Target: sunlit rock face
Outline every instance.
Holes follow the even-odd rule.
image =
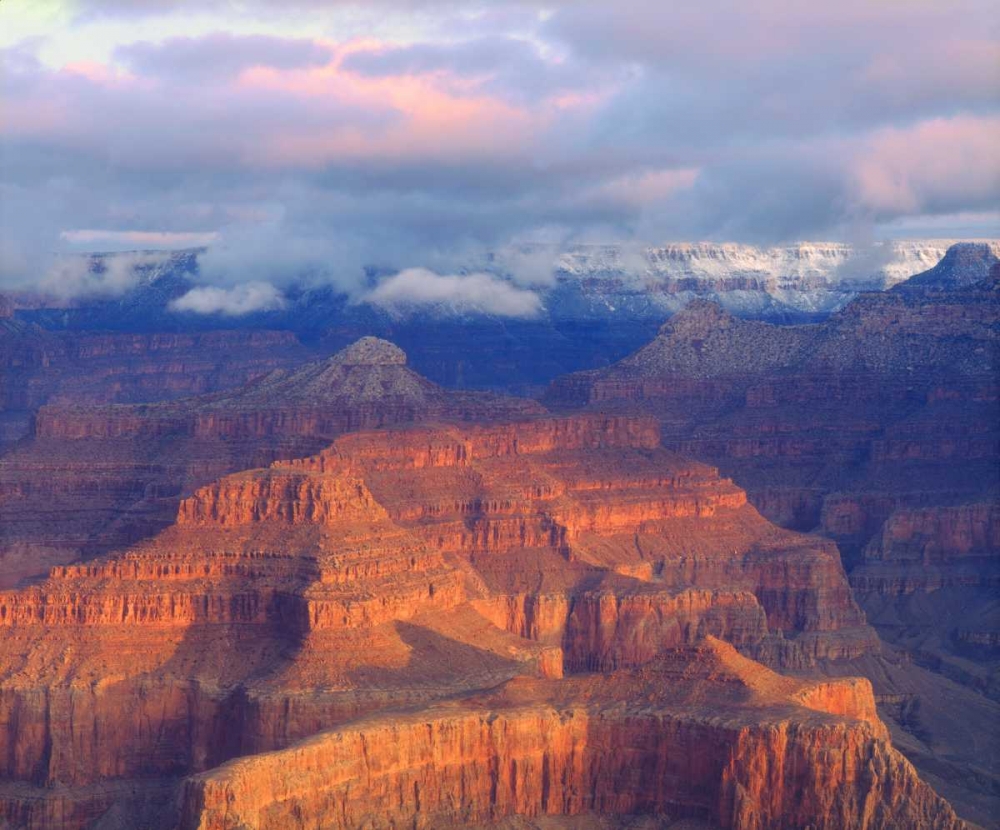
[[[961,823],[888,745],[865,683],[835,683],[820,687],[788,680],[738,656],[732,648],[710,637],[704,646],[666,653],[642,671],[561,681],[514,681],[488,695],[399,717],[374,717],[321,735],[283,752],[236,761],[191,779],[185,784],[182,826],[194,828],[283,828],[304,814],[328,827],[353,828],[380,821],[423,827],[479,825],[508,816],[569,816],[589,813],[691,816],[725,828],[816,827],[961,827]],[[821,759],[835,751],[844,763],[833,771]],[[638,709],[624,701],[643,699]]]
[[[827,658],[870,655],[878,646],[853,600],[832,544],[776,528],[747,504],[744,492],[712,468],[663,451],[655,419],[586,415],[473,426],[425,427],[345,435],[315,455],[225,477],[181,501],[174,526],[123,554],[59,568],[37,586],[0,594],[0,742],[6,788],[0,788],[0,809],[15,826],[78,828],[106,813],[139,816],[134,794],[141,791],[180,827],[362,826],[374,809],[384,822],[426,827],[473,824],[514,815],[639,814],[696,816],[724,827],[959,827],[954,815],[890,745],[866,680],[790,680],[757,663],[801,669]]]
[[[545,411],[535,402],[484,393],[447,391],[407,368],[405,354],[392,344],[369,336],[327,359],[267,372],[232,391],[220,391],[181,400],[137,405],[47,404],[33,417],[32,434],[0,459],[0,588],[45,573],[49,567],[126,546],[171,524],[180,498],[225,473],[269,463],[276,458],[313,454],[343,432],[411,422],[485,420]]]

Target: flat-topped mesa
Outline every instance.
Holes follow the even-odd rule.
[[[453,467],[468,466],[476,461],[566,451],[609,449],[654,449],[659,446],[659,426],[653,418],[581,415],[565,418],[544,417],[504,424],[447,428],[431,427],[388,433],[361,433],[343,436],[332,447],[315,458],[290,462],[290,466],[308,469],[323,468],[330,456],[348,458],[370,471],[411,470],[433,467]]]
[[[806,826],[824,830],[857,827],[879,830],[960,830],[965,826],[889,744],[885,728],[875,714],[871,685],[855,680],[810,684],[777,676],[712,640],[699,648],[669,651],[644,670],[558,682],[516,680],[489,694],[412,713],[372,717],[318,735],[279,752],[235,761],[187,780],[183,791],[182,830],[278,830],[306,814],[320,826],[340,830],[366,826],[376,816],[388,826],[479,826],[507,817],[571,816],[584,814],[688,816],[728,830],[792,830]]]
[[[276,522],[288,524],[332,524],[348,521],[379,521],[388,517],[386,511],[376,502],[360,477],[341,471],[336,474],[316,474],[272,468],[268,470],[229,476],[200,490],[181,502],[177,520],[178,526],[212,524],[225,527],[260,522]]]

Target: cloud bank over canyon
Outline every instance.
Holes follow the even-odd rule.
[[[334,4],[54,2],[6,1],[0,9],[4,119],[0,127],[0,290],[39,288],[66,297],[125,290],[127,275],[82,273],[65,255],[74,251],[209,247],[200,260],[201,288],[179,301],[186,311],[232,314],[279,307],[288,284],[327,284],[390,310],[454,306],[522,317],[538,313],[537,286],[550,283],[555,252],[583,241],[617,242],[632,247],[690,238],[769,244],[806,239],[843,239],[863,246],[882,236],[960,235],[996,236],[1000,198],[999,14],[988,2],[877,4],[852,0],[837,4],[707,2],[694,8],[637,0],[625,3],[412,3]],[[509,283],[467,270],[489,252],[519,250],[533,251],[500,266]]]

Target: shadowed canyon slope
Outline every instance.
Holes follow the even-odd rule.
[[[876,536],[894,511],[969,505],[960,521],[954,510],[940,519],[978,523],[967,543],[985,560],[997,554],[995,534],[984,524],[992,512],[985,506],[1000,493],[1000,410],[997,374],[1000,345],[1000,297],[996,259],[987,246],[956,246],[937,268],[887,292],[861,295],[822,325],[781,327],[733,318],[713,304],[695,304],[666,323],[655,341],[610,369],[568,376],[554,383],[545,399],[550,406],[654,414],[662,424],[666,445],[715,464],[748,490],[751,500],[766,515],[787,526],[821,530],[837,540],[850,566],[861,565],[859,588],[877,590],[876,574],[865,569],[870,558],[889,580]],[[995,585],[992,568],[978,569],[983,588]],[[915,579],[948,580],[947,575],[910,574],[910,591]],[[942,564],[950,543],[939,539],[937,559]],[[903,513],[896,520],[897,529],[908,520]]]
[[[123,554],[59,568],[37,586],[0,594],[0,719],[4,769],[0,811],[14,826],[76,828],[98,819],[188,828],[475,826],[514,817],[641,814],[700,820],[722,828],[959,828],[963,824],[891,745],[867,680],[793,680],[759,664],[807,670],[828,659],[873,657],[879,646],[854,602],[832,543],[774,527],[747,504],[744,493],[713,469],[663,451],[654,419],[589,415],[472,426],[426,427],[344,435],[319,454],[227,476],[182,500],[175,525]]]
[[[223,474],[269,463],[276,458],[311,454],[345,431],[418,421],[487,420],[543,410],[536,403],[484,393],[452,392],[438,387],[407,368],[405,354],[388,342],[366,337],[330,358],[294,369],[277,369],[233,391],[168,402],[136,405],[45,405],[34,416],[32,435],[0,458],[0,562],[4,562],[2,585],[45,572],[49,566],[125,546],[171,523],[181,496]]]
[[[103,404],[157,401],[232,388],[278,368],[301,364],[313,354],[289,332],[267,331],[214,331],[191,333],[168,331],[141,333],[101,332],[66,333],[49,331],[11,315],[5,317],[0,307],[0,453],[15,440],[28,433],[34,411],[46,403]]]
[[[711,303],[694,304],[665,324],[656,340],[612,368],[564,377],[553,384],[544,400],[551,408],[650,414],[662,424],[665,445],[716,465],[748,491],[749,500],[769,518],[791,528],[819,531],[838,542],[857,599],[880,634],[920,664],[996,700],[1000,690],[1000,603],[1000,541],[996,506],[1000,488],[1000,410],[998,378],[1000,363],[1000,267],[988,246],[956,245],[937,267],[883,293],[862,294],[823,324],[785,327],[735,319]],[[912,684],[886,683],[885,694],[919,700],[923,679]]]
[[[859,291],[883,289],[938,262],[948,246],[947,240],[914,240],[862,248],[827,241],[767,248],[727,243],[678,243],[655,247],[587,244],[561,248],[549,245],[524,245],[471,256],[462,265],[463,272],[486,272],[503,287],[529,288],[538,299],[537,314],[521,317],[492,312],[489,304],[442,301],[419,307],[418,313],[357,301],[336,284],[317,285],[312,281],[286,287],[284,308],[237,315],[179,312],[170,304],[205,282],[198,275],[207,254],[203,249],[148,255],[149,263],[134,269],[135,286],[121,297],[83,296],[71,301],[21,296],[17,317],[54,333],[101,331],[196,333],[210,328],[288,331],[310,344],[322,344],[324,356],[366,334],[382,336],[405,348],[415,369],[428,378],[451,387],[485,388],[519,393],[539,391],[557,375],[607,364],[633,351],[654,335],[659,321],[698,298],[714,299],[738,316],[781,322],[816,320],[841,307]],[[89,257],[89,267],[98,272],[134,255],[96,254]]]

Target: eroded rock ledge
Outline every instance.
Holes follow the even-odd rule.
[[[853,600],[833,544],[777,528],[748,506],[744,492],[713,469],[662,450],[654,420],[597,414],[479,426],[424,427],[343,436],[316,456],[224,477],[182,501],[175,526],[119,556],[53,569],[49,579],[29,589],[0,593],[0,777],[0,814],[19,827],[74,830],[129,801],[116,786],[126,781],[139,790],[185,779],[184,827],[363,827],[356,803],[395,804],[375,826],[434,827],[526,814],[591,811],[695,814],[732,828],[855,826],[957,828],[953,814],[891,749],[865,680],[808,684],[782,677],[749,658],[781,668],[871,653],[878,645]],[[595,670],[619,672],[607,680],[590,674]],[[542,751],[538,729],[553,743]]]

